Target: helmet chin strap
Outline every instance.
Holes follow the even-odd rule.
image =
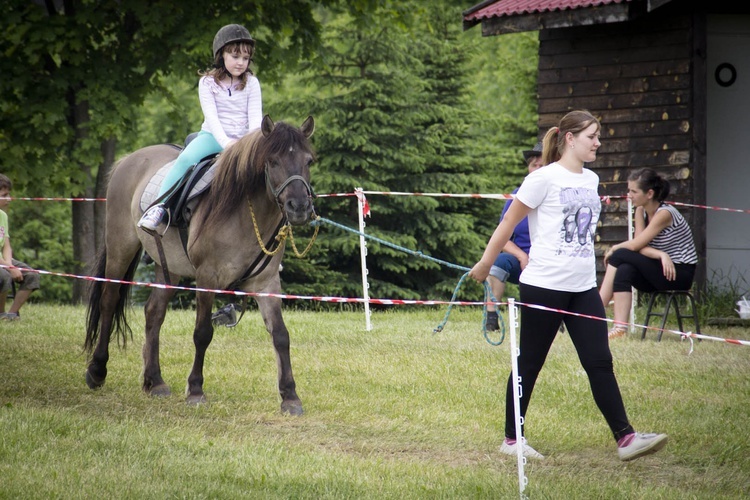
[[[233,85],[233,76],[230,71],[226,68],[226,66],[223,55],[222,55],[220,59],[220,62],[214,65],[215,68],[224,70],[230,77],[230,83],[228,89],[228,93],[230,97],[232,94],[231,89]]]

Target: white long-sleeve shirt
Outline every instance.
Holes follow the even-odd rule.
[[[226,148],[229,142],[240,138],[249,132],[260,127],[262,119],[262,104],[260,84],[255,76],[247,75],[247,82],[245,88],[241,90],[236,89],[235,84],[230,87],[217,84],[212,76],[203,76],[199,82],[199,97],[204,119],[201,129],[212,134],[222,148]]]

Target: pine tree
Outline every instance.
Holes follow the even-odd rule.
[[[484,185],[488,167],[472,161],[469,132],[472,118],[467,100],[465,58],[457,36],[460,25],[438,16],[439,8],[432,12],[412,11],[415,17],[394,22],[394,11],[381,7],[367,23],[341,15],[324,27],[324,49],[306,74],[307,91],[311,97],[293,105],[315,115],[317,126],[313,138],[319,161],[314,169],[313,185],[318,193],[352,192],[358,186],[370,191],[470,193]],[[369,199],[373,217],[367,220],[366,234],[465,268],[477,261],[487,239],[473,230],[477,200],[373,195]],[[309,262],[303,263],[287,257],[283,277],[288,293],[300,293],[307,288],[316,289],[316,294],[361,296],[359,238],[353,233],[324,225]],[[369,241],[367,260],[371,297],[396,298],[447,298],[463,272],[428,259],[415,257],[375,241]],[[328,198],[316,201],[320,215],[356,230],[357,226],[356,200],[352,198]],[[430,30],[416,30],[428,18],[434,27]]]

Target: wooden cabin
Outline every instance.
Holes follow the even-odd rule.
[[[589,166],[601,176],[600,194],[618,197],[604,207],[597,236],[599,255],[611,244],[627,239],[626,179],[631,170],[651,166],[669,179],[673,189],[668,201],[674,201],[691,224],[701,259],[696,279],[699,291],[707,284],[748,292],[750,285],[750,166],[746,166],[750,153],[750,2],[671,0],[487,0],[463,12],[464,29],[480,25],[482,37],[529,31],[539,31],[538,98],[539,138],[569,110],[588,109],[602,122],[602,143],[597,160]],[[600,260],[598,270],[604,271]]]

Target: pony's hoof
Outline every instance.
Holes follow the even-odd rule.
[[[186,399],[186,403],[190,406],[198,406],[203,404],[207,404],[207,399],[204,394],[201,394],[197,395],[188,395]]]
[[[304,412],[301,401],[299,400],[293,400],[291,401],[283,401],[281,405],[281,410],[283,414],[288,414],[292,416],[301,416]]]
[[[170,387],[166,384],[161,384],[151,388],[151,389],[146,391],[150,396],[155,397],[168,397],[172,395]]]
[[[89,388],[93,390],[101,388],[105,382],[105,378],[97,379],[91,374],[89,370],[86,370],[85,375],[85,381]]]

